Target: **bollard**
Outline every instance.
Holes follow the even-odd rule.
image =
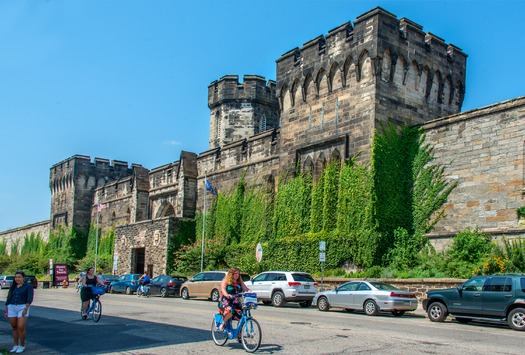
[[[64,278],[62,285],[62,288],[67,288],[67,282]]]

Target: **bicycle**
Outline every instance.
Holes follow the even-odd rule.
[[[138,297],[144,296],[149,298],[150,294],[150,287],[149,285],[143,286],[145,285],[141,285],[137,290],[137,293]]]
[[[100,300],[100,296],[104,294],[105,292],[105,288],[103,287],[92,287],[93,297],[91,300],[86,313],[86,316],[91,316],[94,322],[98,322],[100,320],[102,313],[102,306]],[[82,317],[82,306],[80,311]],[[86,286],[89,287],[91,286]]]
[[[261,343],[262,335],[261,328],[257,320],[254,319],[251,314],[251,309],[257,309],[257,295],[254,293],[240,293],[235,297],[242,297],[241,301],[242,307],[242,314],[238,322],[235,328],[232,323],[233,319],[228,320],[222,332],[219,329],[223,321],[223,317],[220,313],[216,313],[212,320],[211,330],[214,343],[219,346],[225,345],[227,341],[237,338],[240,332],[241,336],[241,342],[245,350],[250,353],[256,352]]]

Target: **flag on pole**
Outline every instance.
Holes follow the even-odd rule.
[[[206,190],[210,192],[215,195],[217,194],[217,193],[211,184],[208,179],[206,179],[205,184],[206,186]]]
[[[103,208],[104,208],[108,205],[104,204],[101,204],[99,200],[97,208],[98,212],[101,212]]]

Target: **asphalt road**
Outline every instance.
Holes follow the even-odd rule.
[[[36,354],[210,354],[238,354],[245,353],[241,345],[232,341],[221,347],[215,346],[211,339],[210,328],[212,316],[217,306],[210,301],[152,297],[143,299],[133,296],[109,294],[102,296],[103,314],[99,323],[80,319],[79,306],[79,296],[73,288],[37,290],[27,327],[28,332],[27,353]],[[349,313],[342,311],[319,312],[316,308],[304,309],[292,304],[282,308],[262,305],[252,313],[261,324],[263,336],[262,343],[258,353],[275,354],[422,354],[522,354],[525,337],[525,332],[512,331],[507,325],[493,325],[474,323],[466,325],[455,322],[451,316],[446,323],[433,323],[426,319],[422,309],[399,318],[388,314],[372,317],[359,313]],[[7,321],[0,321],[0,349],[9,350],[12,346],[10,327]],[[7,291],[1,290],[0,299],[5,299]]]

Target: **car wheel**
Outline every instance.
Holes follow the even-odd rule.
[[[363,309],[366,315],[370,316],[374,316],[378,314],[379,312],[378,306],[377,306],[376,302],[372,300],[369,300],[365,302],[364,307]]]
[[[212,290],[211,295],[211,301],[216,302],[220,301],[219,300],[219,291],[217,289],[213,289],[215,290]]]
[[[448,310],[447,308],[443,303],[439,302],[434,302],[428,307],[427,312],[428,316],[431,321],[436,322],[442,322],[447,318],[448,314]]]
[[[265,300],[261,302],[265,305],[270,305],[273,303],[271,301]]]
[[[164,298],[168,296],[167,291],[168,290],[164,287],[163,286],[160,290],[160,296]]]
[[[127,295],[129,295],[133,293],[130,288],[131,287],[127,286],[125,291]]]
[[[515,308],[509,313],[508,318],[508,323],[511,328],[515,330],[521,331],[525,331],[525,309],[523,308]]]
[[[456,321],[460,322],[458,323],[462,323],[464,324],[468,323],[473,319],[461,317],[455,317]]]
[[[321,311],[328,311],[330,307],[329,303],[326,297],[320,297],[317,302],[318,309]]]
[[[308,301],[304,301],[299,303],[300,307],[304,308],[308,308],[311,307],[312,303],[312,300]]]
[[[405,313],[405,311],[401,310],[395,310],[391,312],[392,314],[393,315],[397,317],[400,317],[404,315]]]
[[[181,295],[182,299],[187,300],[189,299],[189,293],[187,288],[183,288],[181,292]]]
[[[284,306],[286,302],[284,294],[280,291],[276,291],[272,296],[272,302],[275,307],[280,307]]]

